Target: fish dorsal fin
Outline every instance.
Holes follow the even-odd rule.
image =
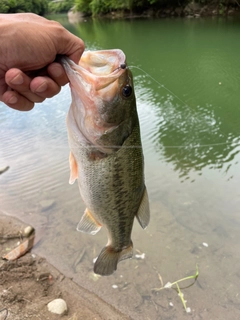
[[[78,166],[76,161],[72,153],[73,152],[70,152],[69,159],[70,169],[70,173],[69,184],[73,184],[78,177]]]
[[[77,227],[77,231],[82,231],[80,232],[88,233],[92,235],[94,235],[101,229],[101,225],[95,220],[92,214],[89,210],[87,207]]]
[[[136,215],[137,219],[139,222],[142,228],[144,229],[148,226],[150,219],[150,214],[149,201],[147,191],[145,186],[145,188],[144,193],[139,207],[138,211]]]
[[[114,251],[114,250],[111,246],[107,246],[103,248],[96,261],[94,265],[94,273],[104,276],[111,275],[117,268],[117,264],[122,260],[124,260],[132,257],[133,253],[133,250],[132,241],[129,246],[120,251]]]

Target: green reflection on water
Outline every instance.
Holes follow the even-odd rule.
[[[238,151],[240,127],[240,79],[239,56],[240,49],[239,32],[239,20],[231,18],[230,19],[216,18],[191,20],[186,19],[152,20],[143,19],[131,20],[96,20],[86,19],[72,26],[63,16],[60,21],[66,27],[85,41],[87,49],[101,49],[120,48],[125,52],[129,65],[139,66],[160,83],[158,84],[142,72],[133,68],[135,83],[139,89],[136,93],[142,104],[150,105],[155,114],[155,121],[151,124],[152,128],[150,137],[154,142],[157,151],[163,153],[165,160],[174,164],[174,168],[180,171],[181,176],[186,175],[192,170],[201,171],[205,166],[221,169],[225,163],[231,164]],[[229,166],[223,169],[228,170]]]

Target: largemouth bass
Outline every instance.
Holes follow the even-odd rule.
[[[124,259],[131,258],[133,254],[131,235],[135,215],[143,229],[147,227],[149,220],[149,202],[144,180],[144,166],[140,135],[139,122],[136,107],[136,103],[131,72],[126,65],[125,56],[121,50],[105,50],[101,51],[86,51],[82,56],[78,66],[67,58],[62,58],[62,62],[70,82],[72,101],[67,117],[68,137],[70,149],[70,179],[68,183],[72,184],[77,178],[81,197],[86,205],[86,209],[78,225],[76,230],[95,235],[104,225],[108,230],[108,244],[103,248],[94,265],[94,273],[102,275],[111,275],[117,268],[118,262]]]

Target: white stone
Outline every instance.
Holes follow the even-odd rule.
[[[67,310],[67,306],[66,302],[62,299],[58,298],[60,299],[56,299],[48,303],[47,308],[48,306],[48,311],[52,312],[53,313],[61,315],[65,313]]]
[[[118,287],[118,285],[112,285],[113,290],[114,289],[117,289]]]
[[[135,255],[136,259],[145,259],[145,253],[141,253],[143,254],[137,254]]]

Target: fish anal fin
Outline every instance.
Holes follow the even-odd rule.
[[[132,258],[133,252],[133,248],[132,243],[126,248],[125,248],[121,251],[115,251],[111,246],[107,246],[103,248],[94,265],[94,273],[104,276],[107,276],[112,274],[117,268],[117,264],[121,261],[130,258]]]
[[[86,209],[79,223],[78,222],[77,231],[78,231],[91,234],[91,235],[95,235],[101,228],[101,226],[95,219],[90,211],[89,211],[87,207]]]
[[[149,201],[147,191],[145,186],[145,188],[144,193],[139,207],[138,211],[136,215],[138,221],[142,228],[144,229],[148,226],[150,219],[150,214]]]
[[[69,184],[73,184],[78,177],[78,166],[74,156],[72,153],[73,152],[70,152],[69,159],[70,169],[70,173]]]

